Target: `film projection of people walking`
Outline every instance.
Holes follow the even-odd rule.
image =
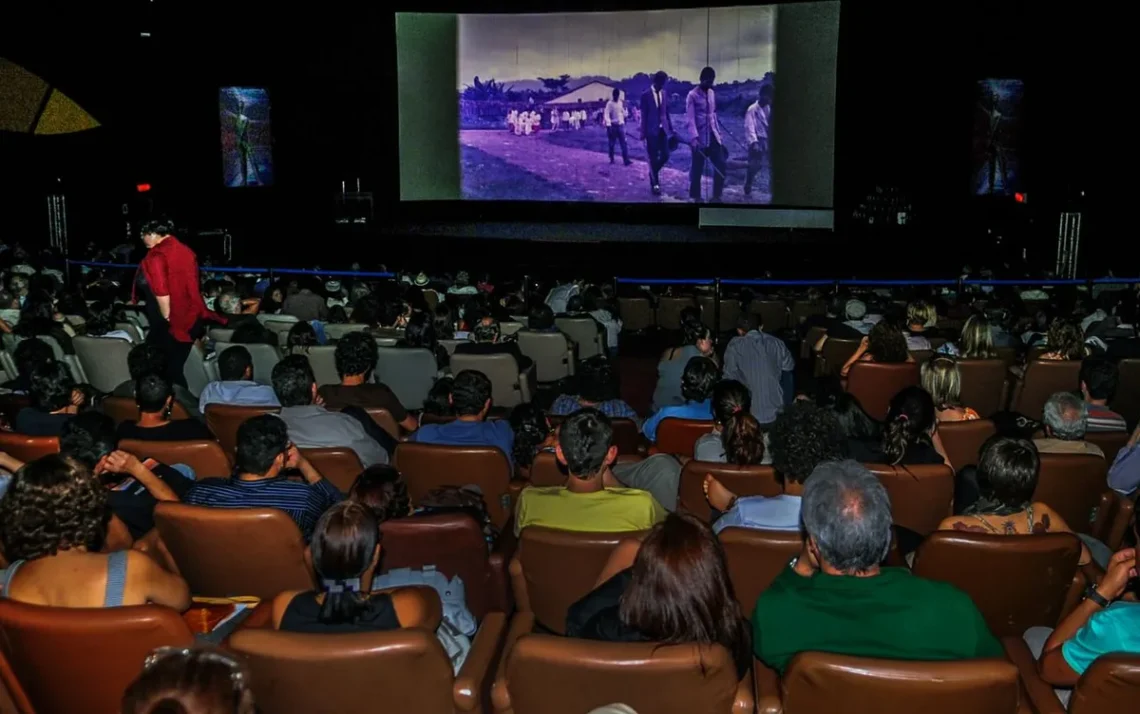
[[[621,203],[707,201],[741,204],[770,204],[772,195],[769,126],[772,111],[778,111],[775,70],[775,6],[630,12],[459,16],[457,86],[462,198],[488,200],[596,201]]]
[[[1020,164],[1024,83],[1021,79],[988,79],[977,82],[972,158],[972,188],[975,195],[999,195],[1010,196],[1023,190]]]
[[[219,112],[221,127],[221,142],[224,186],[229,187],[243,187],[272,186],[274,179],[270,117],[270,104],[268,92],[263,88],[224,87],[219,90]]]

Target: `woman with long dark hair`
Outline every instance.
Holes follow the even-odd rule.
[[[643,542],[625,541],[615,549],[594,590],[570,607],[567,617],[567,636],[614,642],[652,642],[664,645],[691,644],[724,646],[732,655],[741,679],[750,669],[752,660],[750,637],[728,574],[723,548],[709,527],[692,516],[672,513],[648,532]]]
[[[699,461],[726,463],[741,465],[770,464],[771,460],[766,451],[766,440],[758,422],[751,413],[751,396],[747,386],[736,380],[722,380],[714,386],[712,394],[712,406],[714,422],[714,431],[699,438],[695,445],[695,459]]]
[[[318,590],[282,592],[273,601],[273,621],[277,629],[296,632],[319,633],[345,633],[388,630],[421,626],[434,630],[441,618],[441,604],[435,593],[418,588],[404,588],[386,592],[372,592],[372,581],[378,567],[381,549],[378,523],[372,511],[360,502],[344,501],[328,509],[316,524],[310,545],[313,567],[318,577]]]
[[[881,463],[893,465],[950,463],[936,430],[935,406],[932,396],[920,387],[912,386],[899,391],[891,400],[887,418],[883,426],[881,439],[878,443],[852,440],[848,444],[851,458],[863,463]]]

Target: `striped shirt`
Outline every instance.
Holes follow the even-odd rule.
[[[229,509],[248,508],[274,508],[284,511],[296,522],[305,540],[309,540],[316,522],[327,508],[342,500],[343,496],[328,480],[322,479],[314,484],[291,481],[282,475],[272,479],[242,480],[235,478],[214,478],[199,480],[186,494],[182,502],[192,505]]]
[[[737,379],[747,386],[751,394],[751,412],[760,424],[772,423],[784,404],[784,393],[781,385],[782,373],[794,370],[795,361],[782,339],[757,330],[753,330],[732,339],[726,349],[724,359],[724,379]]]
[[[1088,420],[1086,432],[1103,432],[1126,431],[1127,427],[1125,420],[1121,415],[1104,406],[1088,403]]]
[[[611,399],[591,406],[597,409],[610,418],[623,418],[632,420],[640,426],[642,418],[622,399]],[[584,408],[579,396],[562,394],[554,401],[549,411],[550,414],[564,416],[572,414]]]

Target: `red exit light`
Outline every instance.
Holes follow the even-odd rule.
[[[1015,201],[1019,203],[1026,203],[1026,194],[1020,192],[1016,192],[1014,196]]]
[[[136,187],[138,192],[141,193],[149,192],[151,189],[151,184],[147,183],[139,183]],[[1019,202],[1022,199],[1018,198]],[[1020,194],[1017,195],[1020,196]]]

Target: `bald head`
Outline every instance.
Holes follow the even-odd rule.
[[[835,570],[849,574],[866,572],[875,568],[885,558],[891,542],[891,506],[887,492],[877,477],[860,464],[852,460],[823,462],[815,468],[805,483],[801,511],[804,528],[815,543],[821,561]]]

